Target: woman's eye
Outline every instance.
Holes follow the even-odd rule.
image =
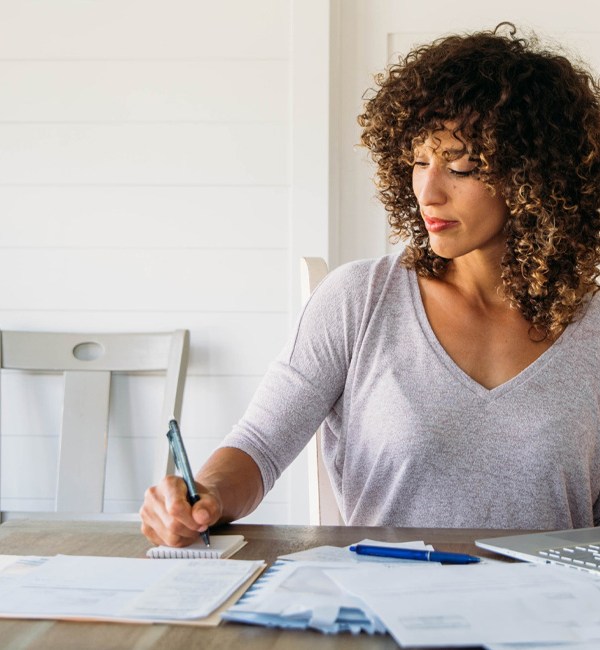
[[[414,161],[413,164],[414,167],[425,167],[429,164],[427,162],[423,161]]]
[[[460,170],[456,170],[449,168],[448,171],[453,175],[460,177],[462,177],[477,176],[478,172],[478,167],[476,167],[471,170],[464,171]]]

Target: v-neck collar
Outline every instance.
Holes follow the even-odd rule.
[[[461,369],[446,351],[439,341],[432,328],[426,313],[418,282],[416,271],[407,271],[409,278],[409,285],[413,307],[422,332],[428,344],[438,359],[448,370],[453,376],[471,391],[477,395],[488,400],[496,399],[519,386],[528,380],[542,368],[547,362],[551,360],[570,338],[577,327],[581,319],[568,325],[557,340],[535,360],[516,375],[508,380],[491,389],[486,388]]]

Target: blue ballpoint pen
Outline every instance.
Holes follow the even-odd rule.
[[[350,550],[362,555],[367,555],[413,560],[448,563],[451,564],[467,564],[479,562],[481,558],[465,554],[403,548],[387,547],[371,545],[358,545],[350,546]]]
[[[177,421],[173,419],[169,423],[169,430],[166,434],[172,451],[175,464],[186,484],[188,493],[187,498],[191,506],[201,499],[197,491],[187,455],[178,425]],[[208,529],[201,533],[202,538],[207,547],[210,547],[210,540]]]

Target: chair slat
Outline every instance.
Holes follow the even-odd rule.
[[[3,331],[3,368],[25,369],[48,371],[77,370],[142,371],[164,370],[168,363],[171,341],[171,333],[142,334],[97,333],[68,333]],[[81,359],[76,357],[74,352],[78,346],[98,346],[102,353],[96,358]]]
[[[59,455],[58,480],[55,511],[62,512],[101,513],[103,508],[108,426],[108,413],[110,390],[110,372],[75,372],[65,372],[65,389],[63,417]]]

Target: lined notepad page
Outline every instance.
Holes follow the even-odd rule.
[[[153,547],[147,551],[146,556],[152,558],[175,559],[179,558],[190,559],[204,558],[209,559],[224,559],[231,556],[247,543],[242,535],[211,535],[210,542],[210,547],[207,547],[202,540],[183,548],[164,546]]]

